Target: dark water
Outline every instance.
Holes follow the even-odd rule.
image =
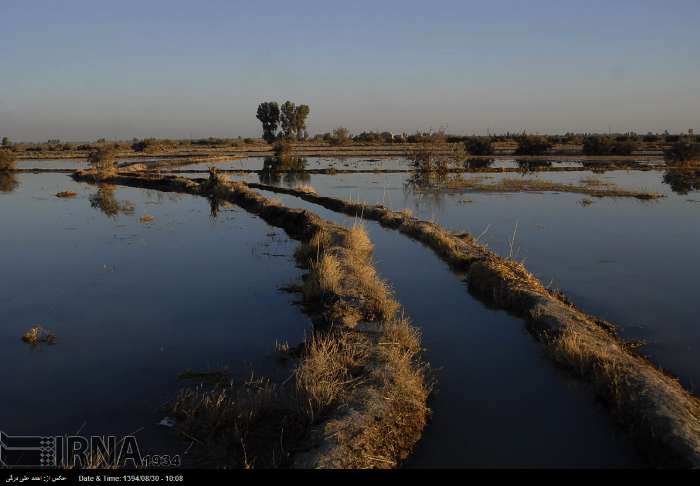
[[[608,415],[585,386],[565,376],[544,357],[539,346],[527,333],[523,322],[503,312],[491,310],[470,296],[463,281],[428,249],[398,233],[371,222],[366,222],[375,250],[376,265],[383,277],[389,280],[400,302],[422,332],[425,357],[436,371],[439,386],[430,404],[435,414],[416,452],[407,465],[411,467],[623,467],[640,465],[639,459],[626,439],[621,437]],[[325,218],[349,225],[354,220],[290,196],[265,193],[271,197],[279,197],[287,206],[308,208]]]
[[[98,196],[96,187],[76,183],[62,174],[19,175],[13,192],[0,192],[0,309],[0,349],[4,363],[0,371],[4,397],[0,406],[0,429],[11,434],[61,434],[75,432],[121,435],[144,428],[138,435],[143,449],[164,452],[161,448],[186,447],[180,442],[168,442],[170,430],[154,425],[164,417],[161,407],[184,384],[176,376],[185,370],[205,371],[227,367],[239,378],[253,369],[261,374],[287,374],[274,357],[275,341],[300,342],[309,321],[291,301],[295,298],[278,289],[300,278],[291,256],[296,245],[281,232],[238,208],[221,208],[217,218],[212,220],[207,199],[124,188],[106,189]],[[36,323],[53,331],[59,340],[56,345],[34,349],[20,341],[20,336]],[[57,199],[54,193],[67,190],[80,193],[76,199]],[[156,217],[152,223],[139,223],[144,213]]]
[[[482,235],[481,240],[502,255],[509,255],[512,241],[513,254],[544,282],[562,290],[581,308],[615,323],[627,339],[642,340],[647,343],[642,349],[652,360],[679,377],[686,386],[697,392],[700,381],[700,361],[696,358],[700,345],[700,322],[697,316],[695,276],[700,275],[700,183],[700,179],[671,177],[665,171],[611,171],[603,174],[581,173],[541,173],[526,176],[566,183],[575,183],[586,177],[594,177],[624,188],[662,193],[667,197],[653,201],[643,201],[627,198],[595,198],[579,194],[555,193],[459,193],[419,194],[406,189],[406,174],[311,175],[300,183],[311,184],[319,194],[386,205],[395,209],[409,208],[419,217],[437,222],[455,231],[466,231],[474,235]],[[521,176],[490,174],[490,180]],[[280,180],[279,184],[292,186],[300,182]],[[587,198],[592,204],[581,204]]]

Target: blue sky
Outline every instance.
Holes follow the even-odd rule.
[[[399,132],[444,127],[456,134],[527,130],[533,132],[595,131],[651,131],[700,129],[700,3],[696,1],[446,1],[265,2],[150,0],[93,1],[1,0],[0,9],[0,134],[16,140],[91,140],[96,138],[240,136],[256,136],[260,130],[254,114],[258,102],[269,99],[310,104],[309,130],[314,134],[342,125],[354,132],[369,129]]]

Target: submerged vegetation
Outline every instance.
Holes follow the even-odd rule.
[[[584,194],[594,197],[628,197],[646,200],[664,197],[662,194],[644,191],[635,191],[622,189],[609,182],[594,178],[583,178],[576,184],[560,183],[542,179],[524,178],[514,178],[504,177],[492,182],[487,178],[482,176],[465,178],[460,175],[455,177],[446,177],[438,179],[413,178],[409,183],[418,191],[438,190],[443,191],[494,192],[562,192]]]

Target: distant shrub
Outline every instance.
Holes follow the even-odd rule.
[[[681,141],[681,137],[680,135],[676,135],[666,134],[664,139],[666,143],[675,143]]]
[[[493,144],[490,137],[467,137],[464,143],[467,151],[469,155],[477,155],[481,156],[492,155],[494,152]]]
[[[348,129],[344,127],[339,127],[334,129],[331,137],[330,138],[330,143],[337,146],[346,145],[351,142],[351,137],[350,133]]]
[[[170,141],[164,140],[160,141],[154,138],[149,138],[134,142],[131,147],[133,151],[138,152],[153,152],[161,150],[172,144]]]
[[[633,151],[637,148],[636,142],[628,136],[619,136],[614,139],[608,136],[598,135],[593,135],[585,138],[583,144],[583,153],[586,155],[631,155]]]
[[[440,131],[428,134],[421,134],[416,147],[411,151],[409,155],[415,169],[420,172],[431,172],[446,173],[452,165],[462,162],[466,157],[463,144],[459,143],[454,144],[448,143],[444,132]]]
[[[16,160],[15,154],[11,150],[2,149],[0,152],[0,171],[8,171],[14,169]]]
[[[251,138],[244,138],[244,143],[247,144],[254,144],[255,142],[255,140]]]
[[[530,135],[524,134],[516,138],[518,145],[515,153],[518,155],[543,155],[552,148],[552,144],[546,137],[538,135]]]
[[[692,138],[688,137],[685,137],[674,144],[663,153],[667,161],[678,163],[681,162],[700,161],[700,144],[693,142]]]
[[[89,151],[97,149],[95,148],[97,147],[89,144],[81,144],[76,147],[76,150],[83,151]]]
[[[95,169],[98,174],[105,175],[115,171],[116,167],[116,153],[113,148],[103,147],[91,152],[88,156],[88,162],[93,169]]]

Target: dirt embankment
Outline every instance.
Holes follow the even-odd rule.
[[[214,386],[183,389],[173,406],[181,431],[200,445],[209,460],[215,456],[219,461],[209,465],[237,467],[370,468],[396,467],[409,454],[420,437],[429,413],[426,403],[429,392],[425,365],[420,358],[420,335],[407,319],[403,318],[387,284],[377,274],[372,263],[372,245],[363,227],[356,225],[349,229],[323,220],[309,211],[288,208],[236,182],[228,182],[215,174],[208,180],[193,181],[181,178],[115,174],[98,182],[201,195],[216,201],[229,201],[257,215],[270,224],[282,228],[292,237],[303,242],[296,255],[299,264],[309,269],[301,289],[305,304],[314,317],[315,331],[297,351],[298,360],[291,379],[278,385],[261,380],[242,384],[220,383]],[[90,172],[76,172],[73,177],[79,181],[97,182]]]
[[[543,345],[549,357],[578,377],[589,382],[620,424],[634,439],[640,450],[651,464],[666,467],[700,467],[700,401],[674,378],[661,370],[617,337],[613,325],[579,310],[562,295],[549,290],[520,263],[499,256],[479,243],[470,235],[455,235],[435,223],[420,220],[404,212],[397,212],[378,205],[368,205],[344,201],[308,192],[250,183],[249,187],[292,195],[334,211],[379,222],[383,226],[395,229],[425,244],[454,268],[466,272],[470,291],[492,305],[509,311],[525,319],[529,330]]]

